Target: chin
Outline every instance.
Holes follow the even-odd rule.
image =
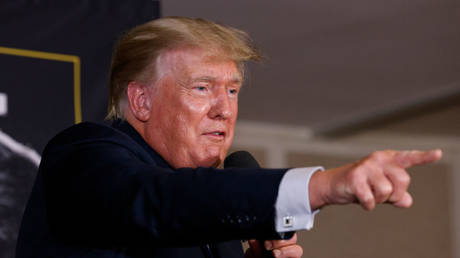
[[[197,167],[217,167],[223,160],[220,154],[211,154],[211,156],[208,152],[208,154],[197,159],[199,161],[195,163],[197,164]]]
[[[220,163],[222,163],[226,156],[226,150],[225,152],[223,146],[209,146],[208,144],[207,148],[202,149],[202,153],[196,153],[200,156],[197,156],[199,161],[200,161],[200,164],[206,164],[206,166],[200,165],[203,167],[215,167],[219,166]]]
[[[202,160],[198,163],[198,167],[215,167],[219,166],[219,164],[223,161],[218,157],[215,157],[211,158],[207,158]]]

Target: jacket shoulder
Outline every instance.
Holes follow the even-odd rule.
[[[53,153],[60,152],[67,153],[92,148],[97,148],[104,146],[119,150],[122,149],[131,153],[141,159],[146,161],[151,159],[142,147],[133,139],[122,131],[106,125],[89,122],[83,122],[72,126],[62,131],[50,140],[44,150],[44,157],[48,153]]]
[[[115,141],[130,140],[129,137],[122,132],[111,127],[106,125],[96,123],[88,122],[83,122],[72,126],[62,131],[55,136],[51,139],[50,143],[63,143],[61,144],[91,141],[105,140],[109,141],[111,140]]]

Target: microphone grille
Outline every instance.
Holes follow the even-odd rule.
[[[236,151],[228,156],[224,161],[224,167],[227,168],[258,168],[260,167],[258,163],[255,159],[249,152],[245,151]]]

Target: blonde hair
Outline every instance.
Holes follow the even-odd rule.
[[[179,17],[164,17],[138,26],[129,31],[120,38],[114,50],[109,77],[109,102],[107,119],[115,119],[124,118],[123,110],[127,98],[126,91],[128,83],[135,80],[150,81],[154,79],[156,70],[155,62],[160,55],[166,51],[184,47],[196,47],[205,49],[213,54],[227,58],[236,62],[242,73],[245,62],[251,60],[260,60],[261,56],[253,45],[247,33],[237,29],[202,19]]]

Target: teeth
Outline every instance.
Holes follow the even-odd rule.
[[[217,136],[220,135],[220,134],[221,133],[217,132],[212,133]]]

